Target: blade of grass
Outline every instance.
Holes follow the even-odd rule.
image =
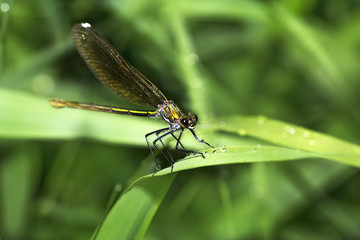
[[[140,178],[133,183],[125,192],[115,204],[104,221],[97,234],[95,239],[141,239],[145,232],[156,211],[164,197],[176,175],[177,174],[170,174],[170,168],[166,168],[155,174],[154,178],[152,174]],[[297,159],[313,157],[314,155],[308,152],[277,147],[262,147],[258,148],[248,147],[227,147],[229,148],[215,149],[211,151],[211,154],[207,154],[205,159],[201,157],[193,158],[191,155],[184,160],[176,163],[174,167],[174,172],[205,166],[211,166],[223,164],[228,164],[254,162],[281,161],[292,159],[293,160]]]
[[[96,236],[96,240],[107,239],[142,239],[152,219],[170,186],[176,175],[176,174],[169,175],[158,177],[151,177],[151,175],[145,178],[141,178],[134,182],[115,204],[104,221]]]
[[[66,41],[58,42],[52,45],[48,48],[41,51],[32,57],[25,60],[20,61],[15,65],[4,70],[3,74],[1,78],[2,85],[7,87],[12,86],[18,86],[22,84],[28,84],[28,79],[33,76],[37,74],[44,69],[51,63],[57,59],[72,47],[72,44],[70,38]]]
[[[131,144],[136,145],[146,145],[143,134],[163,127],[162,122],[149,119],[128,117],[89,111],[80,111],[72,109],[56,109],[52,107],[47,99],[37,97],[24,92],[6,89],[0,89],[0,123],[2,127],[0,129],[0,138],[17,139],[71,139],[85,137],[96,139],[106,142]]]
[[[88,111],[82,111],[71,109],[56,110],[51,107],[47,100],[39,98],[19,92],[8,90],[0,89],[0,109],[2,113],[0,116],[0,134],[1,138],[24,139],[70,139],[82,137],[87,137],[107,142],[140,145],[146,144],[143,138],[144,133],[161,128],[161,122],[149,119],[126,117]],[[289,148],[299,149],[313,153],[303,157],[318,157],[331,159],[346,164],[356,166],[360,166],[360,147],[342,140],[320,133],[290,124],[261,117],[244,117],[237,116],[220,119],[216,124],[208,126],[208,130],[221,130],[234,133],[243,136],[247,135],[253,137]],[[191,168],[206,166],[202,163],[198,165],[187,166]],[[208,165],[218,165],[220,162],[208,163]],[[223,164],[231,163],[225,159]],[[230,155],[231,159],[235,155]],[[244,155],[240,157],[244,160]],[[286,158],[287,154],[282,157]]]
[[[14,148],[13,151],[9,150],[9,154],[5,155],[8,157],[3,157],[0,166],[0,191],[1,199],[0,209],[2,221],[1,222],[2,236],[9,239],[19,239],[24,238],[24,234],[30,215],[30,210],[33,205],[33,201],[32,197],[36,188],[35,186],[37,181],[36,174],[40,164],[36,147],[36,145],[29,143],[18,143],[19,148]]]
[[[346,164],[356,166],[360,166],[360,148],[358,145],[347,142],[328,135],[324,134],[301,127],[283,122],[269,119],[261,116],[259,117],[244,117],[236,116],[221,119],[217,122],[218,126],[216,128],[243,136],[247,135],[253,137],[286,147],[308,151],[320,157],[334,160]]]
[[[222,18],[222,19],[226,18],[230,19],[247,20],[254,22],[263,23],[268,23],[270,20],[268,13],[268,9],[266,4],[254,1],[214,1],[191,1],[187,0],[185,1],[181,1],[179,5],[182,13],[189,18],[206,18],[211,19]]]
[[[3,67],[5,62],[5,47],[7,35],[8,28],[9,22],[9,14],[8,12],[12,6],[12,1],[3,3],[0,4],[4,4],[3,7],[7,7],[8,8],[7,11],[1,11],[1,17],[0,15],[1,20],[0,31],[0,77],[3,71]]]
[[[209,150],[203,151],[205,158],[203,158],[199,155],[190,155],[178,162],[174,165],[173,172],[178,172],[191,169],[202,167],[222,165],[230,164],[263,162],[282,161],[318,157],[322,156],[305,151],[281,147],[263,146],[246,146],[248,147],[230,146],[232,147],[216,148]],[[166,168],[155,174],[155,176],[160,176],[171,173],[171,168]]]
[[[198,61],[198,56],[194,48],[190,35],[186,26],[185,21],[179,9],[177,2],[171,1],[169,8],[172,10],[168,12],[167,16],[169,20],[170,25],[175,41],[177,50],[176,59],[176,66],[181,74],[183,80],[186,88],[189,95],[190,103],[193,110],[197,112],[198,115],[206,117],[209,113],[208,105],[205,98],[206,94],[205,89],[208,89],[205,87],[205,82],[203,78],[198,71],[197,63]]]

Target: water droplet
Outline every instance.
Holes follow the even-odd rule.
[[[10,9],[10,5],[7,3],[5,2],[0,5],[0,10],[3,12],[8,12]]]
[[[259,119],[257,121],[258,125],[263,125],[265,123],[266,117],[262,116],[261,116],[257,118]]]
[[[260,149],[261,147],[260,143],[259,145],[258,143],[257,148]]]
[[[290,133],[291,134],[295,134],[295,129],[288,126],[287,125],[284,129],[284,131]]]
[[[241,128],[241,129],[238,130],[238,134],[241,136],[246,136],[247,135],[247,131],[246,130]]]
[[[306,131],[303,133],[304,138],[305,136],[307,139],[310,135],[310,133]]]
[[[260,185],[256,184],[255,184],[250,187],[249,192],[250,197],[255,198],[253,199],[258,199],[263,197],[264,191],[263,189]]]
[[[191,65],[196,65],[194,64],[198,63],[199,59],[198,55],[194,53],[190,53],[192,54],[188,54],[185,58],[185,60],[184,58],[186,64]]]
[[[218,151],[215,150],[214,149],[212,153],[214,154]]]
[[[114,191],[120,192],[122,189],[122,185],[119,183],[117,183],[114,188]]]
[[[314,145],[315,144],[315,140],[313,139],[309,139],[308,144],[310,145]]]
[[[251,153],[256,153],[257,151],[257,149],[253,148],[251,151]]]
[[[226,148],[220,148],[221,153],[222,152],[226,152]]]
[[[33,79],[32,83],[32,87],[35,92],[40,95],[46,95],[50,94],[53,90],[55,85],[53,80],[49,75],[43,74],[39,74]]]

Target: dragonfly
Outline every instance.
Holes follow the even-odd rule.
[[[72,39],[77,50],[89,68],[99,81],[116,94],[132,103],[154,107],[154,110],[141,110],[122,108],[105,105],[64,100],[60,99],[50,99],[51,105],[56,108],[73,108],[112,113],[117,114],[161,119],[169,125],[168,127],[159,129],[146,134],[145,139],[148,147],[155,162],[156,168],[156,172],[162,169],[154,154],[149,138],[154,135],[156,136],[152,143],[153,147],[170,163],[172,173],[175,161],[163,141],[164,137],[171,136],[176,140],[175,150],[191,154],[198,154],[205,158],[203,153],[186,149],[181,142],[181,138],[185,129],[189,130],[197,141],[213,148],[215,148],[205,141],[198,138],[194,130],[198,120],[197,114],[191,113],[184,114],[176,104],[172,100],[168,100],[160,90],[150,81],[121,56],[109,43],[105,38],[101,35],[88,23],[78,23],[73,26],[72,31]],[[162,146],[165,151],[162,151],[159,146],[159,141]],[[178,137],[174,134],[179,131]]]

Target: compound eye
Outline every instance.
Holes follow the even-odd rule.
[[[198,119],[197,115],[195,113],[194,115],[195,123],[197,123]]]
[[[181,118],[181,123],[182,127],[187,128],[189,126],[189,122],[188,119],[184,118],[182,120]]]

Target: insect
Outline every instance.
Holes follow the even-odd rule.
[[[50,100],[51,105],[56,108],[73,108],[127,115],[155,118],[160,118],[170,125],[166,128],[158,129],[145,135],[146,141],[156,165],[156,171],[162,169],[155,157],[148,138],[155,133],[156,137],[151,144],[163,155],[171,165],[171,172],[175,162],[170,153],[163,143],[162,139],[170,135],[176,140],[176,150],[188,153],[200,154],[204,158],[203,154],[197,151],[187,150],[180,141],[185,128],[189,130],[197,141],[212,147],[210,144],[198,138],[194,131],[195,126],[198,122],[198,118],[195,114],[191,113],[184,114],[172,100],[168,100],[158,88],[132,66],[108,43],[106,39],[93,29],[89,23],[81,23],[73,26],[72,31],[72,37],[74,44],[81,56],[95,76],[107,87],[115,93],[132,103],[153,106],[156,110],[141,110],[127,109],[103,105],[70,101],[55,99]],[[159,141],[165,150],[165,152],[161,151],[158,145]],[[178,137],[173,133],[180,131]]]

